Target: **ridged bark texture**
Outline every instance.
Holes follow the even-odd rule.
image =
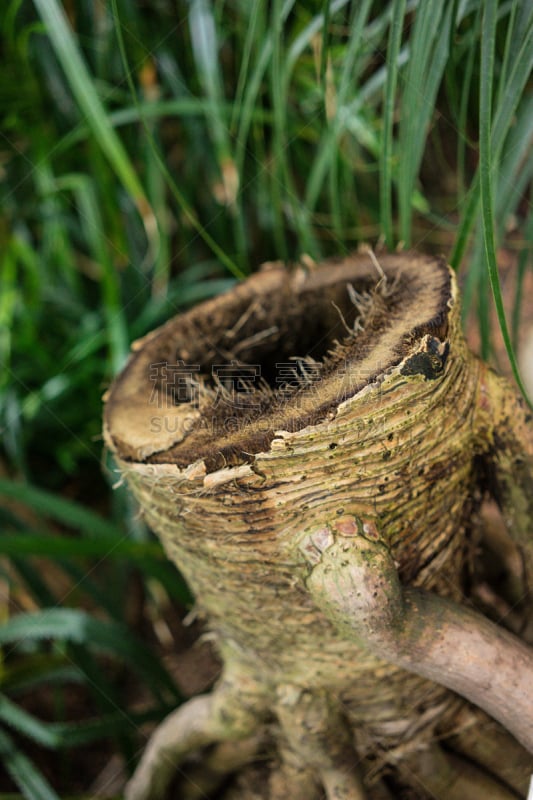
[[[468,351],[462,336],[454,275],[441,260],[408,253],[377,258],[369,254],[290,271],[273,264],[224,296],[180,316],[136,345],[133,357],[107,397],[105,437],[150,526],[189,583],[225,667],[199,740],[187,745],[179,718],[173,735],[157,735],[128,791],[131,799],[163,796],[173,770],[161,765],[166,758],[181,763],[188,752],[214,742],[249,737],[267,725],[261,746],[276,760],[269,777],[254,783],[253,772],[229,789],[228,797],[304,797],[353,798],[394,796],[451,797],[441,785],[481,786],[486,779],[506,798],[524,790],[528,759],[522,749],[514,788],[444,756],[432,742],[455,732],[458,715],[475,713],[438,681],[421,677],[409,654],[429,649],[427,620],[419,622],[402,587],[450,600],[456,606],[468,604],[471,520],[489,475],[528,559],[532,443],[525,406]],[[261,380],[254,385],[221,382],[212,365],[261,367]],[[165,377],[155,377],[154,364],[183,364],[181,393]],[[375,641],[398,642],[406,629],[401,659]],[[427,776],[430,761],[440,776],[434,787]],[[457,691],[479,702],[459,681]],[[294,357],[295,374],[287,379],[290,358]],[[153,403],[164,396],[164,409]],[[517,458],[522,475],[516,481]]]

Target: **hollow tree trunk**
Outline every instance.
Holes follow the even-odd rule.
[[[177,790],[176,797],[275,798],[346,800],[368,797],[509,798],[525,795],[533,745],[533,654],[527,644],[473,610],[468,598],[473,586],[471,520],[487,485],[500,503],[528,570],[532,567],[531,544],[533,439],[527,409],[505,384],[469,353],[461,334],[456,285],[451,270],[440,260],[411,253],[375,257],[369,253],[289,271],[272,264],[228,293],[174,319],[134,345],[132,357],[108,394],[105,413],[105,438],[152,527],[190,585],[223,660],[223,674],[213,692],[183,705],[157,729],[126,792],[128,800],[163,797],[176,770],[193,754],[204,751],[204,761]],[[239,776],[216,795],[228,772]],[[528,615],[526,600],[518,612]]]

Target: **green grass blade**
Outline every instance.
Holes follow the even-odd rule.
[[[124,559],[142,565],[145,559],[166,560],[166,556],[160,544],[154,541],[144,542],[139,542],[124,538],[119,539],[112,543],[104,539],[74,538],[49,534],[27,533],[29,534],[3,534],[0,538],[0,554],[11,557],[31,556],[57,559],[68,558]]]
[[[85,676],[86,685],[92,697],[95,709],[100,716],[117,713],[122,707],[122,694],[121,689],[108,673],[105,663],[100,663],[87,646],[71,641],[66,646],[67,657],[78,666]],[[121,731],[112,732],[114,746],[123,756],[127,761],[133,757],[131,737]],[[157,700],[161,702],[158,686],[151,690]]]
[[[509,16],[502,60],[499,72],[497,94],[498,102],[500,101],[505,90],[510,59],[514,50],[516,33],[517,9],[517,1],[512,1]]]
[[[306,204],[301,202],[291,167],[289,156],[292,151],[291,123],[288,113],[289,109],[288,92],[294,57],[294,47],[285,48],[285,20],[295,4],[293,0],[274,0],[271,9],[272,53],[270,61],[269,81],[270,97],[273,112],[272,131],[272,154],[270,168],[270,190],[274,223],[273,233],[278,251],[282,259],[286,261],[289,257],[287,230],[289,223],[298,236],[298,251],[307,253],[314,257],[319,257],[319,248],[310,221],[310,214]],[[304,40],[313,26],[313,20],[299,37]],[[321,27],[325,21],[322,12],[317,18]]]
[[[219,164],[222,171],[225,163],[231,159],[228,133],[225,120],[221,113],[223,107],[224,99],[218,55],[219,48],[216,24],[210,0],[190,0],[188,16],[192,53],[200,83],[204,89],[207,99],[208,117],[210,121],[213,138]]]
[[[116,0],[111,0],[113,15],[116,21],[115,29],[124,70],[131,95],[137,109],[155,158],[166,179],[169,188],[181,209],[184,216],[212,251],[235,277],[243,279],[245,274],[220,246],[199,221],[196,214],[189,204],[170,173],[158,149],[150,130],[150,127],[139,109],[139,102],[137,92],[132,79],[123,38],[121,24]]]
[[[494,162],[498,162],[510,127],[513,123],[516,110],[525,87],[533,69],[533,21],[531,13],[527,18],[527,26],[521,31],[522,35],[517,47],[513,62],[509,69],[507,83],[494,114],[491,135],[491,158]],[[461,220],[457,234],[456,241],[451,257],[451,263],[454,268],[458,268],[463,258],[472,228],[477,218],[477,211],[480,200],[480,166],[473,179],[461,213]]]
[[[54,731],[38,719],[10,700],[5,695],[0,695],[0,721],[20,734],[27,737],[38,744],[48,748],[56,748],[60,745],[60,741]]]
[[[61,800],[35,765],[25,754],[21,752],[12,739],[5,731],[0,728],[0,759],[4,765],[6,770],[27,800]]]
[[[450,264],[457,271],[463,259],[468,243],[471,231],[477,218],[477,213],[480,196],[480,191],[479,172],[476,172],[464,201],[461,205],[461,217],[459,227],[456,236],[455,244],[450,257]]]
[[[124,538],[113,541],[100,539],[74,538],[44,534],[27,533],[29,534],[7,534],[0,537],[0,554],[10,557],[16,570],[28,586],[31,592],[41,605],[54,606],[56,599],[42,582],[28,560],[29,557],[41,557],[53,559],[58,562],[63,559],[97,559],[101,561],[125,561],[131,563],[145,576],[157,580],[171,598],[185,607],[192,604],[193,599],[182,577],[168,559],[159,542],[154,541],[142,542]],[[81,588],[86,588],[85,584],[80,582]]]
[[[72,528],[77,529],[89,536],[104,537],[114,540],[124,535],[117,526],[81,505],[57,495],[24,483],[11,481],[0,477],[0,494],[12,499],[23,503],[42,515],[47,516]]]
[[[48,36],[74,95],[95,137],[124,186],[136,203],[144,218],[149,212],[148,204],[141,184],[127,154],[110,121],[96,90],[85,63],[76,44],[73,33],[63,9],[57,0],[34,0],[34,4],[46,28]]]
[[[129,351],[127,324],[121,301],[120,284],[116,268],[110,254],[109,241],[106,235],[94,183],[88,176],[80,174],[70,174],[56,180],[56,188],[60,191],[68,190],[74,192],[82,223],[82,227],[94,260],[101,268],[102,305],[105,318],[112,373],[116,374],[123,366]]]
[[[62,686],[69,683],[78,684],[83,684],[84,678],[82,671],[72,664],[66,662],[65,655],[56,653],[36,653],[9,664],[3,664],[0,673],[0,686],[2,691],[14,695],[33,690],[39,686],[45,684],[49,686],[55,685]]]
[[[285,84],[284,92],[287,92],[287,88],[294,70],[299,59],[318,34],[322,32],[322,38],[324,34],[324,12],[322,11],[315,15],[305,26],[288,46],[283,63],[283,73],[282,78]],[[329,14],[329,19],[348,4],[349,0],[333,0],[330,5]],[[282,11],[283,21],[285,19],[287,10],[286,2]],[[293,5],[294,0],[291,0],[290,5]]]
[[[459,203],[464,202],[466,191],[466,159],[467,137],[467,123],[475,59],[477,48],[472,41],[468,50],[465,63],[464,56],[460,60],[462,80],[461,82],[458,118],[457,170],[458,177],[459,197]],[[479,28],[479,21],[482,10],[480,5],[476,15],[475,29]]]
[[[51,590],[41,574],[41,570],[25,558],[12,557],[11,562],[17,576],[22,579],[30,594],[36,602],[39,607],[52,607],[56,605],[57,599]]]
[[[128,590],[131,586],[131,580],[132,566],[126,562],[122,562],[122,566],[111,570],[107,564],[106,572],[109,580],[98,580],[98,577],[86,563],[80,564],[77,559],[67,559],[61,558],[55,562],[67,578],[69,588],[57,595],[57,603],[63,606],[70,605],[75,598],[79,598],[81,593],[86,597],[91,608],[98,608],[103,615],[122,624],[125,620]],[[105,556],[95,567],[104,567],[106,560]],[[113,582],[113,589],[110,590],[109,581]]]
[[[348,131],[359,141],[360,122],[359,109],[353,107],[348,111],[352,97],[360,97],[359,82],[364,67],[357,69],[366,40],[366,25],[371,6],[371,0],[365,0],[359,6],[354,6],[349,25],[349,39],[340,70],[340,77],[337,83],[334,116],[322,132],[320,141],[315,149],[315,156],[306,183],[304,204],[310,213],[315,209],[327,174],[329,178],[328,183],[329,204],[332,218],[333,232],[337,239],[339,247],[344,248],[343,210],[350,209],[350,213],[346,215],[352,225],[356,224],[355,215],[356,211],[352,201],[344,202],[343,194],[340,184],[343,177],[350,181],[350,176],[342,172],[345,168],[339,143],[344,133]],[[345,5],[332,3],[331,13],[335,13]],[[320,18],[311,22],[308,28],[315,27],[320,22]],[[290,50],[300,49],[301,45],[297,40]],[[305,42],[308,46],[308,35]]]
[[[440,0],[428,0],[420,5],[416,13],[413,31],[410,40],[410,56],[405,78],[405,86],[402,98],[399,137],[399,150],[401,154],[398,166],[398,200],[400,239],[408,246],[411,242],[411,235],[414,189],[426,142],[428,125],[435,108],[435,101],[448,56],[450,33],[454,3],[441,4]]]
[[[273,119],[272,144],[273,155],[271,166],[271,177],[270,188],[272,199],[272,207],[274,218],[274,236],[277,250],[283,261],[287,262],[289,258],[289,252],[286,231],[285,215],[283,206],[286,194],[287,167],[286,160],[286,98],[284,89],[286,85],[283,74],[283,35],[284,29],[281,5],[281,0],[273,0],[271,9],[272,51],[270,62],[270,94],[274,117]]]
[[[363,70],[357,68],[359,59],[362,59],[363,43],[363,37],[367,32],[366,27],[372,4],[372,0],[365,0],[353,7],[353,13],[350,23],[350,33],[348,43],[340,70],[337,103],[337,117],[342,113],[350,93],[356,95]]]
[[[169,713],[173,707],[169,706],[152,709],[148,712],[125,714],[119,712],[107,713],[98,719],[79,720],[73,723],[63,722],[44,722],[28,712],[5,696],[0,695],[0,720],[8,727],[43,747],[53,750],[84,746],[91,743],[108,739],[114,735],[135,732],[139,725],[154,719],[160,719],[165,713]]]
[[[73,267],[75,260],[74,250],[70,232],[66,224],[64,206],[60,198],[54,195],[55,177],[48,153],[43,153],[41,145],[38,150],[39,167],[33,174],[36,191],[42,203],[43,225],[41,251],[39,255],[41,261],[49,266],[49,271],[55,283],[59,274],[66,287],[73,293],[77,293],[79,289],[79,277],[77,271]]]
[[[249,7],[249,12],[247,28],[243,43],[242,55],[239,70],[239,74],[236,87],[230,126],[230,130],[234,131],[237,126],[238,118],[241,114],[245,90],[250,81],[250,66],[253,50],[261,40],[258,38],[259,26],[261,19],[261,0],[252,0],[252,4]]]
[[[122,660],[143,678],[151,688],[156,690],[156,696],[164,689],[175,699],[179,699],[180,695],[173,681],[158,659],[150,653],[145,644],[137,640],[123,624],[99,620],[78,609],[52,608],[42,611],[18,615],[12,618],[0,628],[0,644],[11,644],[19,641],[38,642],[47,639],[56,639],[83,646],[95,652],[107,653]]]
[[[398,63],[406,5],[406,0],[394,0],[393,5],[393,14],[390,27],[389,40],[387,51],[387,66],[385,88],[382,143],[380,162],[380,224],[387,246],[392,249],[394,245],[392,201],[392,188],[393,184],[392,173],[392,150],[394,113],[399,67]]]
[[[143,119],[149,121],[156,121],[164,117],[204,118],[208,115],[209,106],[206,98],[186,97],[156,100],[139,100],[138,106],[126,107],[108,112],[109,123],[115,128],[121,127],[141,122]],[[81,122],[77,127],[64,135],[58,142],[54,149],[54,157],[69,151],[76,145],[86,140],[90,135],[90,128]],[[261,121],[268,121],[271,116],[269,112],[255,106],[252,110],[252,118]],[[229,118],[232,112],[236,113],[235,103],[225,102],[221,109],[225,118]]]
[[[529,20],[529,25],[523,33],[523,38],[517,51],[510,71],[505,90],[502,94],[501,100],[495,111],[492,125],[491,142],[492,151],[498,159],[510,127],[513,123],[515,112],[526,85],[531,76],[533,69],[533,17]]]
[[[225,203],[231,209],[236,243],[236,249],[241,261],[245,258],[247,247],[244,222],[241,212],[241,206],[236,201],[239,190],[240,178],[231,150],[229,134],[226,120],[223,115],[224,95],[221,78],[221,65],[218,58],[219,48],[217,27],[210,0],[189,0],[189,24],[193,57],[195,62],[200,82],[206,94],[208,105],[208,113],[207,117],[220,173]]]
[[[330,33],[329,29],[331,9],[331,0],[324,0],[323,8],[322,37],[321,51],[320,56],[319,79],[324,95],[326,92],[326,77],[327,63],[329,48]]]
[[[236,145],[236,166],[239,174],[243,174],[245,157],[247,153],[247,143],[258,100],[263,78],[267,70],[273,51],[273,42],[271,30],[267,29],[264,37],[259,38],[263,32],[263,26],[257,30],[259,54],[256,60],[244,90],[244,94],[238,115],[239,120]]]
[[[172,214],[168,203],[167,190],[165,178],[160,169],[149,140],[144,136],[141,145],[146,174],[145,183],[150,204],[153,209],[159,224],[159,247],[155,256],[154,271],[152,285],[152,296],[159,297],[165,297],[168,291],[169,282],[171,277],[172,256],[171,249],[171,227]],[[146,120],[150,133],[156,142],[157,150],[161,149],[157,123]],[[146,95],[146,90],[144,86],[143,91]]]
[[[17,282],[17,264],[15,254],[8,248],[4,254],[0,274],[0,284],[1,288],[0,299],[0,363],[2,367],[0,374],[0,389],[10,382],[10,368],[12,348],[12,336],[13,320],[15,316],[18,299]]]
[[[298,205],[305,210],[307,223],[318,201],[320,191],[328,170],[330,174],[329,189],[330,194],[334,191],[333,184],[338,184],[336,163],[339,157],[337,142],[340,135],[339,115],[340,107],[344,101],[340,92],[335,101],[337,114],[334,119],[326,120],[328,124],[324,127],[311,170],[306,182],[303,203]],[[324,11],[315,15],[290,43],[284,56],[283,69],[279,71],[284,85],[283,90],[287,95],[291,77],[299,60],[321,31],[323,41],[321,59],[325,58],[327,54],[324,49],[331,38],[323,31],[326,17]],[[364,14],[364,10],[356,16],[355,29],[350,32],[351,42],[343,64],[343,73],[352,68],[354,61],[354,51],[360,32],[358,25]],[[331,24],[333,17],[347,5],[346,0],[333,0],[326,12]],[[318,256],[318,248],[314,241],[314,237],[309,227],[300,238],[307,243],[308,252],[315,252]],[[335,227],[340,228],[340,215],[339,210],[340,198],[337,194],[331,203]],[[320,73],[319,78],[322,95],[323,111],[325,108],[325,74]],[[343,247],[340,229],[338,235],[339,247]],[[356,81],[352,75],[352,90],[355,90]],[[344,90],[348,89],[345,83]]]
[[[504,235],[506,223],[510,215],[516,212],[523,197],[527,196],[528,186],[532,179],[533,163],[531,156],[533,149],[533,95],[525,98],[518,108],[502,154],[501,165],[498,171],[497,190],[495,194],[495,215],[498,222],[497,227],[500,235]]]
[[[488,0],[484,7],[482,22],[480,96],[480,138],[479,142],[480,158],[480,183],[483,239],[489,277],[499,323],[514,377],[524,397],[533,410],[533,405],[529,400],[520,376],[507,324],[501,291],[497,263],[494,230],[492,172],[497,161],[491,145],[492,99],[497,12],[498,4],[497,0]]]
[[[530,206],[528,217],[525,226],[524,237],[526,243],[519,253],[516,284],[512,318],[512,339],[515,349],[517,348],[519,339],[521,318],[521,312],[523,297],[523,288],[525,276],[529,263],[533,239],[533,207]]]

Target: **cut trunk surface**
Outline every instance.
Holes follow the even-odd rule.
[[[481,577],[474,563],[482,544],[473,537],[473,521],[484,492],[490,491],[499,503],[524,565],[524,578],[513,576],[513,599],[500,597],[498,585],[484,593],[514,606],[513,621],[527,620],[533,505],[533,440],[527,408],[505,383],[471,355],[463,341],[454,275],[442,260],[410,253],[376,257],[370,253],[289,270],[272,263],[233,290],[176,318],[134,345],[132,357],[106,397],[105,439],[153,529],[188,582],[224,663],[223,674],[212,693],[185,703],[156,730],[126,793],[128,800],[165,797],[177,771],[183,778],[171,796],[271,800],[278,798],[449,798],[525,796],[533,746],[533,654],[528,644],[473,609],[469,599]],[[201,753],[202,768],[186,766]]]

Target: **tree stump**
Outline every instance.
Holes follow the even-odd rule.
[[[128,800],[165,797],[175,774],[192,765],[172,796],[185,800],[200,797],[251,800],[353,800],[361,798],[516,798],[526,794],[533,753],[533,653],[517,627],[529,614],[527,574],[532,569],[533,440],[529,410],[506,383],[469,352],[462,335],[455,277],[443,260],[412,253],[375,256],[370,252],[315,265],[309,262],[289,270],[272,263],[230,291],[175,318],[133,345],[133,355],[105,399],[105,439],[151,526],[190,585],[223,662],[223,674],[212,693],[191,699],[157,728],[125,793]],[[495,496],[520,555],[525,572],[490,590],[494,615],[513,606],[514,634],[471,607],[474,587],[485,579],[476,565],[489,551],[473,534],[476,512],[485,491]]]

